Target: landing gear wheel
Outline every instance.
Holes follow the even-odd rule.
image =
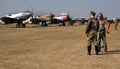
[[[16,28],[20,28],[20,24],[16,24]]]
[[[16,24],[16,28],[25,28],[26,26],[26,24]]]

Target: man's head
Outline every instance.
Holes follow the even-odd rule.
[[[101,12],[99,12],[98,16],[98,20],[100,20],[104,19],[103,13]]]
[[[94,11],[91,11],[90,14],[90,18],[94,18],[96,14]]]

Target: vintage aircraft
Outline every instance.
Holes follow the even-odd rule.
[[[54,14],[50,12],[50,13],[39,16],[35,17],[33,17],[30,19],[31,23],[35,24],[39,24],[41,26],[48,26],[48,24],[59,24],[61,27],[61,25],[65,26],[65,22],[69,20],[70,18],[68,13],[62,13],[60,16],[56,17],[55,14]],[[30,20],[26,20],[26,22],[28,21]]]
[[[33,15],[33,13],[29,11],[24,11],[26,12],[15,13],[17,14],[11,14],[0,17],[0,24],[6,24],[17,23],[16,26],[17,27],[21,27],[19,26],[24,27],[25,27],[25,24],[22,24],[22,20],[23,21],[27,19],[31,16]]]
[[[72,18],[70,18],[68,13],[61,13],[61,15],[60,16],[56,16],[52,18],[51,23],[58,23],[61,27],[61,25],[65,26],[65,22],[70,20]]]
[[[51,21],[54,16],[55,15],[51,13],[47,13],[49,14],[45,14],[40,16],[30,18],[31,23],[34,24],[39,24],[41,26],[47,26],[50,22],[51,24]],[[28,19],[28,21],[29,21],[29,20]],[[26,22],[27,22],[27,21],[26,20]]]
[[[76,18],[72,18],[69,22],[70,25],[74,25],[74,23],[80,23],[78,24],[83,25],[89,21],[85,18],[83,17],[74,17]]]

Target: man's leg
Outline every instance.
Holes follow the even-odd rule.
[[[101,33],[99,31],[97,37],[97,44],[99,53],[101,50]]]
[[[106,39],[106,35],[107,34],[103,33],[102,38],[104,49],[105,52],[107,52],[107,44]]]
[[[93,31],[91,31],[88,36],[87,47],[88,55],[91,55],[91,47],[93,42],[94,34],[93,36]]]
[[[88,46],[87,49],[88,51],[88,55],[91,55],[91,46]]]

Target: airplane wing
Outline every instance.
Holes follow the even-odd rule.
[[[19,20],[17,19],[6,17],[1,17],[0,20],[4,22],[5,22],[5,24],[17,22]]]
[[[26,18],[28,17],[24,18],[15,18],[5,17],[1,17],[0,20],[6,24],[15,23],[19,21],[21,21],[21,22],[29,18],[30,17]]]

